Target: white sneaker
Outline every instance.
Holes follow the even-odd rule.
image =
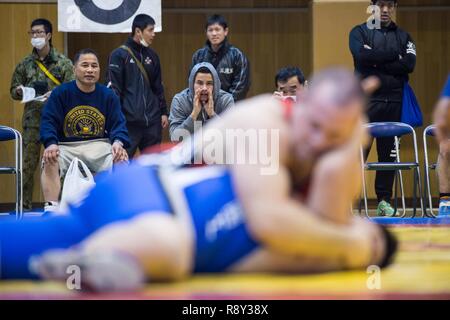
[[[59,206],[59,202],[55,201],[47,201],[49,202],[45,202],[44,207],[44,214],[56,214],[60,212],[58,212]]]

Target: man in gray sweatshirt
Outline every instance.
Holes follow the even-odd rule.
[[[170,137],[171,141],[177,142],[191,134],[211,118],[216,117],[225,110],[234,104],[233,95],[222,90],[218,74],[214,67],[210,63],[204,62],[195,65],[192,69],[189,78],[189,87],[178,93],[174,97],[172,101],[169,119],[170,127]]]

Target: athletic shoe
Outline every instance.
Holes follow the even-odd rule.
[[[395,215],[395,211],[389,203],[383,200],[380,202],[379,203],[377,209],[377,215],[380,216],[389,216],[391,217]]]
[[[441,197],[439,203],[439,215],[450,215],[450,197]]]
[[[44,207],[44,214],[50,214],[57,213],[58,211],[59,206],[59,202],[55,201],[47,201],[49,202],[45,202]]]

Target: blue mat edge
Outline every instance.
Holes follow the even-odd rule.
[[[389,225],[400,225],[404,224],[409,225],[450,225],[450,216],[439,216],[435,218],[411,218],[389,217],[376,217],[370,219],[378,224]]]
[[[450,216],[439,216],[435,218],[411,218],[389,217],[373,217],[369,219],[376,223],[386,225],[450,225]],[[24,217],[40,217],[43,213],[44,209],[40,209],[29,212],[24,212]],[[8,213],[2,213],[6,216],[15,216],[15,211]]]

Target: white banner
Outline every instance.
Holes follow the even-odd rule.
[[[156,33],[162,31],[161,14],[161,0],[58,0],[58,31],[69,32],[96,32],[115,33],[120,32],[127,33],[131,32],[132,22],[135,16],[142,13],[150,15],[156,21],[155,29]]]

